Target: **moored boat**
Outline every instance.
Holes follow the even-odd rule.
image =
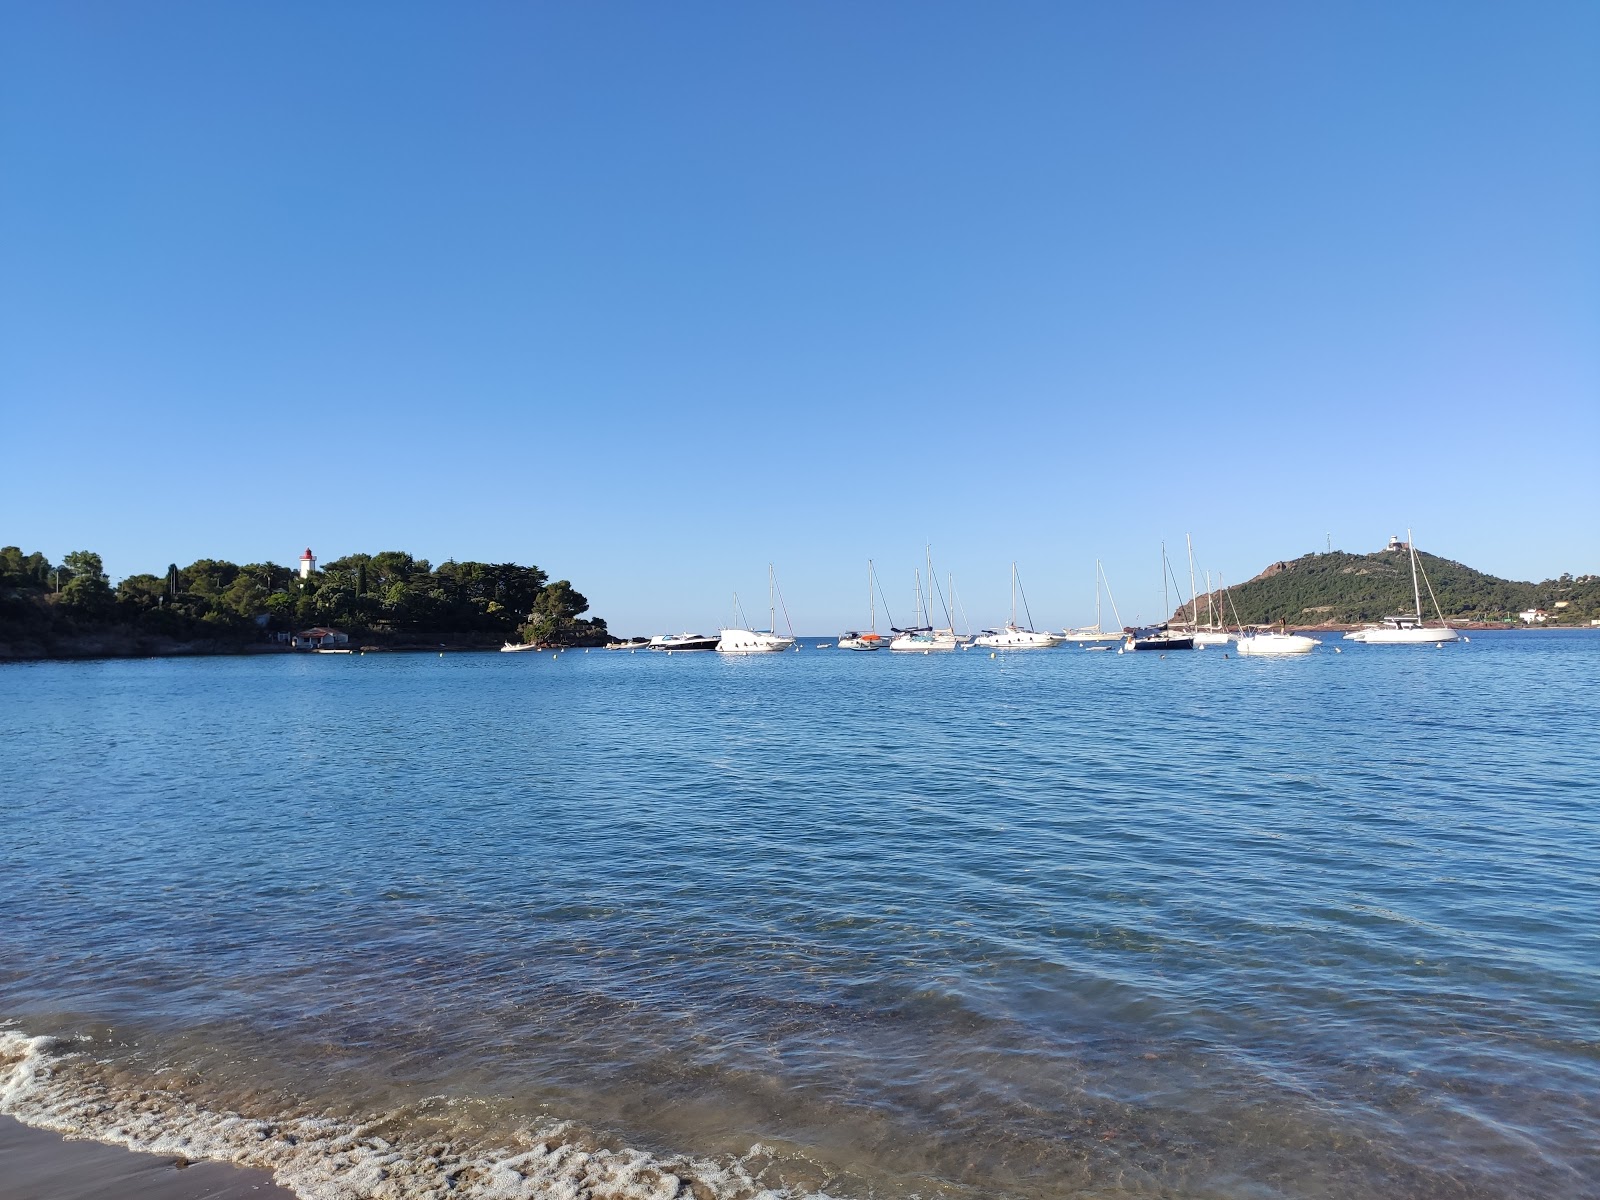
[[[1016,616],[1017,599],[1020,586],[1016,565],[1013,561],[1011,574],[1012,580],[1011,618],[1000,630],[984,630],[973,640],[973,644],[981,648],[996,649],[1047,649],[1058,645],[1064,639],[1057,635],[1017,625]],[[1024,592],[1023,603],[1031,627],[1031,616]]]
[[[741,622],[740,626],[722,629],[714,647],[718,652],[728,654],[746,654],[780,652],[796,646],[791,626],[787,637],[775,633],[775,620],[777,589],[773,566],[769,562],[769,629],[764,632],[743,627],[746,623],[736,593],[734,597],[735,611]]]
[[[647,645],[650,650],[681,651],[712,651],[718,648],[719,637],[685,632],[675,635],[663,635],[650,639]]]
[[[1321,644],[1320,640],[1301,634],[1292,634],[1285,631],[1260,630],[1243,632],[1236,639],[1238,654],[1253,656],[1273,656],[1294,655],[1308,653]]]
[[[837,644],[839,648],[855,651],[875,651],[881,649],[886,641],[877,633],[875,624],[876,604],[875,570],[871,559],[869,559],[869,616],[870,626],[867,632],[848,631],[839,638]]]
[[[1381,623],[1345,633],[1343,639],[1369,644],[1401,644],[1420,645],[1439,644],[1458,640],[1459,635],[1444,618],[1429,583],[1430,599],[1433,600],[1439,625],[1429,627],[1422,616],[1419,581],[1419,564],[1411,531],[1408,529],[1406,546],[1411,566],[1415,612],[1383,618]],[[1427,580],[1424,571],[1421,578]]]

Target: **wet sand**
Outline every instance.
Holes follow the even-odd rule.
[[[0,1200],[99,1200],[113,1197],[117,1200],[295,1200],[293,1193],[273,1183],[270,1173],[214,1162],[196,1162],[180,1169],[174,1156],[137,1153],[99,1142],[70,1140],[51,1132],[26,1126],[10,1117],[0,1116]]]

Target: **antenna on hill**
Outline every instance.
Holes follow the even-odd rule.
[[[1331,531],[1327,535],[1327,552],[1331,554]]]

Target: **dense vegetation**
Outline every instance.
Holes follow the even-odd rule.
[[[1292,625],[1357,623],[1415,611],[1409,555],[1403,550],[1385,550],[1361,556],[1344,552],[1316,553],[1272,565],[1251,581],[1232,587],[1227,598],[1220,590],[1211,597],[1214,607],[1226,603],[1228,624],[1237,619],[1249,625],[1286,621]],[[1464,565],[1419,551],[1418,556],[1426,580],[1421,587],[1424,616],[1435,615],[1428,584],[1445,617],[1466,622],[1519,623],[1519,612],[1541,607],[1549,614],[1549,624],[1586,625],[1600,615],[1600,576],[1563,577],[1538,583],[1513,582],[1478,572]],[[1197,601],[1202,623],[1206,613],[1206,596]],[[1187,619],[1187,609],[1182,609],[1177,619]]]
[[[97,554],[79,550],[52,564],[41,554],[0,547],[0,643],[26,642],[50,647],[69,638],[110,637],[143,645],[196,640],[223,645],[267,641],[273,634],[318,625],[339,628],[355,641],[378,645],[437,644],[487,645],[509,640],[561,645],[593,645],[608,640],[603,619],[581,620],[589,602],[565,580],[551,582],[539,567],[452,561],[435,567],[402,551],[352,555],[328,563],[302,581],[298,570],[266,562],[242,565],[206,558],[181,568],[173,564],[162,574],[135,574],[113,587]]]

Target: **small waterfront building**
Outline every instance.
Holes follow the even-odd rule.
[[[323,627],[315,627],[295,634],[291,644],[295,649],[316,649],[340,647],[347,645],[349,639],[347,634],[339,630]]]
[[[1546,622],[1548,615],[1545,610],[1538,608],[1526,610],[1519,613],[1519,618],[1526,624],[1542,623]]]
[[[307,547],[300,559],[300,576],[302,580],[308,579],[310,575],[315,569],[316,559],[311,549]]]

